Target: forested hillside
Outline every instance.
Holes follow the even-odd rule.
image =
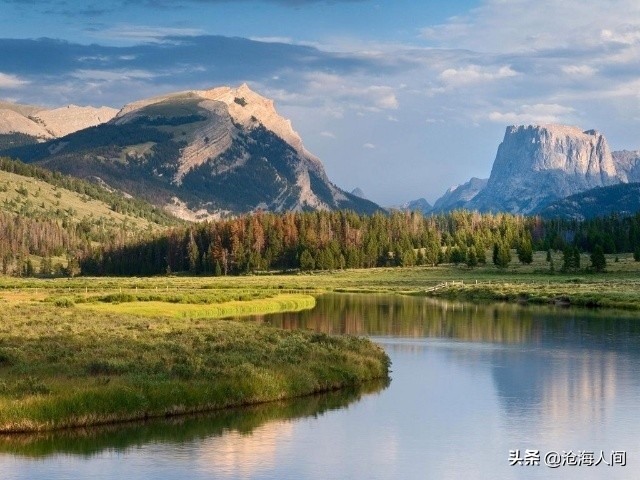
[[[116,191],[110,191],[101,186],[5,158],[0,158],[0,248],[0,271],[4,274],[29,275],[40,273],[44,275],[59,274],[73,274],[78,272],[77,260],[98,245],[121,245],[135,238],[166,227],[181,225],[179,221],[147,203],[138,199],[127,197]]]

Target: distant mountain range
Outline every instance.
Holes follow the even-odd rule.
[[[503,140],[499,147],[489,179],[473,178],[465,184],[449,188],[427,213],[448,211],[462,208],[471,210],[531,214],[539,213],[548,216],[562,216],[572,218],[586,218],[598,213],[620,212],[631,213],[638,211],[633,195],[636,187],[620,188],[620,184],[640,181],[640,151],[611,152],[604,136],[595,130],[582,131],[578,128],[559,125],[508,126]]]
[[[21,105],[1,104],[0,112],[0,154],[82,178],[93,179],[166,208],[181,218],[196,220],[261,210],[272,211],[334,209],[351,209],[365,214],[381,210],[375,203],[340,189],[328,179],[321,161],[305,149],[301,139],[289,121],[278,114],[272,101],[254,92],[245,84],[237,88],[223,87],[200,91],[186,91],[133,102],[116,111],[108,108],[74,107],[50,110]]]

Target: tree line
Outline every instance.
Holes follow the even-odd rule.
[[[417,212],[394,212],[387,214],[360,215],[350,211],[322,211],[318,212],[257,213],[230,219],[193,224],[120,245],[108,245],[90,250],[80,263],[84,275],[147,275],[189,271],[194,274],[225,275],[271,270],[325,270],[390,266],[435,265],[443,263],[465,264],[472,267],[491,261],[501,269],[512,261],[513,250],[519,262],[531,264],[534,250],[559,250],[567,253],[562,268],[568,270],[579,268],[579,251],[610,253],[633,251],[640,245],[640,215],[622,218],[614,217],[583,222],[552,220],[508,214],[482,214],[477,212],[457,211],[445,214],[425,216]]]

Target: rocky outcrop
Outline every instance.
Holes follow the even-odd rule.
[[[70,105],[65,107],[48,110],[42,110],[35,113],[30,117],[36,122],[41,123],[48,132],[54,137],[62,137],[80,130],[101,124],[109,121],[115,116],[118,110],[113,108],[103,106],[98,108],[87,106],[82,106]]]
[[[640,151],[632,151],[625,150],[621,151],[616,151],[611,153],[618,173],[618,177],[624,182],[640,182]]]
[[[558,125],[507,126],[503,141],[499,147],[490,177],[485,188],[468,203],[464,207],[484,211],[506,211],[516,213],[530,213],[555,200],[592,188],[615,184],[626,180],[617,170],[611,152],[603,135],[594,130],[582,131],[578,128]]]
[[[461,185],[456,185],[449,188],[442,197],[441,197],[434,203],[433,210],[435,212],[444,212],[462,208],[465,208],[466,204],[473,199],[486,187],[488,180],[474,177],[467,182]]]
[[[0,106],[0,134],[6,134],[19,133],[28,135],[42,140],[62,137],[80,130],[107,122],[115,116],[119,110],[107,107],[81,107],[73,105],[54,109],[45,109],[39,107],[2,102]]]

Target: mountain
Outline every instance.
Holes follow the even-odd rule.
[[[426,199],[422,198],[416,200],[410,201],[403,204],[398,207],[390,207],[393,209],[397,209],[399,210],[412,212],[413,211],[418,211],[424,214],[430,213],[433,207],[431,205]]]
[[[254,92],[245,84],[237,88],[221,87],[208,90],[192,90],[137,101],[123,107],[115,116],[105,123],[35,145],[25,145],[7,150],[3,153],[81,178],[98,178],[111,186],[146,199],[167,208],[180,217],[195,220],[260,210],[279,211],[293,210],[350,209],[363,213],[371,213],[380,209],[376,204],[341,190],[329,181],[321,161],[305,149],[300,137],[293,129],[290,121],[276,113],[273,101]]]
[[[54,109],[46,109],[41,107],[0,102],[0,136],[4,135],[21,134],[30,136],[37,140],[57,138],[70,134],[77,131],[109,121],[118,113],[117,109],[106,107],[81,107],[73,105]]]
[[[554,202],[537,212],[542,216],[548,218],[560,218],[576,220],[582,220],[599,216],[605,216],[615,213],[622,215],[630,215],[640,212],[640,183],[623,183],[605,187],[599,187],[575,194]]]
[[[464,208],[468,202],[477,196],[479,192],[483,190],[486,186],[488,181],[487,179],[481,179],[474,177],[464,184],[450,187],[443,196],[438,199],[434,204],[433,209],[434,212],[444,212],[462,208]]]
[[[358,187],[354,189],[350,192],[350,193],[355,196],[361,198],[366,199],[366,196],[362,190]]]
[[[615,184],[623,180],[619,176],[610,150],[604,136],[595,130],[582,131],[578,128],[558,125],[507,126],[504,138],[499,147],[486,187],[465,206],[482,211],[506,211],[516,213],[530,213],[556,200],[588,189]]]

